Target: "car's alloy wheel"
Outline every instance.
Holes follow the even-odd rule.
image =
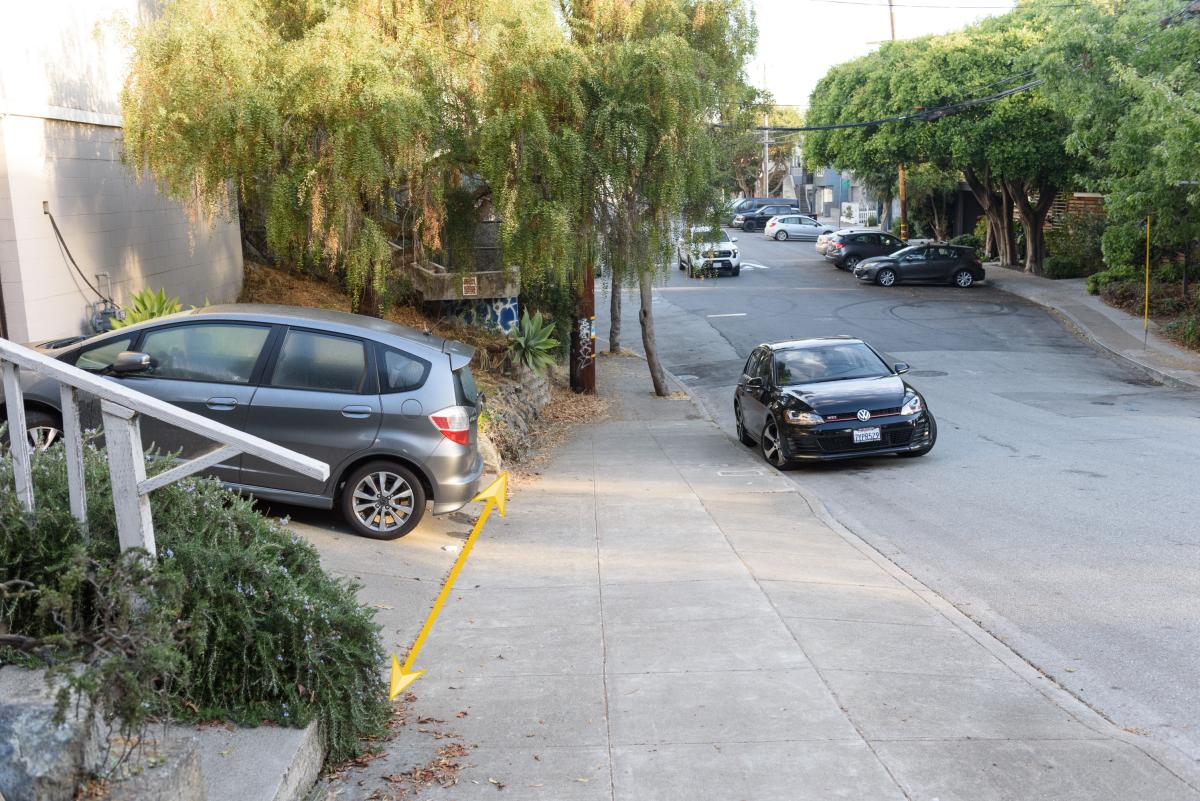
[[[968,288],[973,285],[974,279],[970,271],[964,269],[958,271],[954,274],[953,281],[954,285],[960,288]]]
[[[876,280],[879,285],[886,287],[894,286],[897,277],[895,271],[890,269],[885,268],[880,270],[877,275]]]
[[[355,470],[347,479],[341,498],[342,512],[348,523],[361,535],[376,539],[389,540],[404,536],[414,528],[424,514],[426,498],[421,482],[406,468],[390,462],[371,462]]]
[[[35,410],[26,410],[26,440],[31,450],[35,452],[43,452],[58,442],[63,438],[62,424],[55,415]],[[8,440],[7,431],[5,432],[0,444],[7,450]]]
[[[761,436],[760,441],[762,454],[767,461],[774,466],[781,469],[787,466],[789,462],[785,449],[785,444],[782,440],[776,422],[772,417],[768,417]]]
[[[860,258],[856,256],[847,256],[843,263],[844,268],[849,271],[852,271],[856,265],[860,262]]]
[[[747,446],[754,446],[756,443],[745,428],[742,417],[742,411],[740,403],[735,403],[735,411],[736,429],[738,438],[741,443]]]
[[[788,232],[780,230],[776,233],[774,237],[776,241],[784,241],[788,239]]]

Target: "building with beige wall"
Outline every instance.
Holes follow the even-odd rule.
[[[129,58],[117,20],[136,23],[143,14],[153,13],[156,3],[149,0],[45,0],[37,3],[0,2],[0,311],[0,335],[15,341],[34,341],[91,332],[92,305],[98,300],[87,281],[122,305],[137,290],[163,288],[186,304],[230,301],[240,292],[243,269],[237,218],[200,219],[179,203],[158,193],[149,177],[139,182],[122,160],[119,96]],[[55,234],[43,204],[58,223],[63,243]],[[63,242],[78,264],[78,273],[70,264]]]

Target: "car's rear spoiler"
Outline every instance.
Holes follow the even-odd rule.
[[[455,341],[447,339],[443,341],[442,351],[449,356],[452,370],[457,370],[469,364],[476,350],[474,347]]]

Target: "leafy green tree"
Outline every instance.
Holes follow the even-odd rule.
[[[1045,43],[1039,74],[1047,79],[1046,94],[1070,119],[1068,147],[1088,164],[1105,196],[1105,207],[1113,226],[1105,235],[1105,257],[1112,267],[1140,259],[1146,217],[1152,217],[1151,239],[1158,253],[1181,259],[1184,297],[1189,303],[1188,274],[1200,242],[1200,164],[1195,155],[1200,136],[1200,75],[1195,66],[1200,59],[1200,17],[1186,6],[1165,6],[1150,0],[1122,0],[1114,14],[1106,5],[1086,8],[1063,23]]]

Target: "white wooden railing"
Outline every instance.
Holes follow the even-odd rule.
[[[21,505],[31,513],[35,508],[31,465],[32,451],[27,435],[21,372],[28,371],[54,380],[59,388],[71,512],[80,525],[86,525],[87,506],[83,464],[83,441],[79,410],[80,392],[97,397],[100,402],[117,528],[121,550],[139,547],[156,554],[149,499],[149,492],[244,453],[259,457],[311,478],[323,480],[329,476],[329,465],[100,377],[5,339],[0,339],[0,361],[16,492]],[[216,442],[214,449],[147,479],[138,415],[147,415]]]

